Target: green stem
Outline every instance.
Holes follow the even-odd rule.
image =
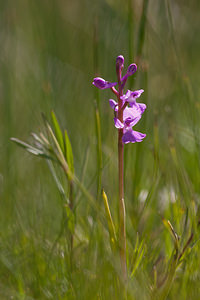
[[[71,210],[72,214],[74,214],[74,208],[73,193],[73,182],[71,179],[69,182],[69,206]],[[74,238],[74,234],[72,231],[70,234],[70,262],[71,268],[72,270],[73,262],[73,246]]]
[[[95,107],[95,119],[96,127],[97,147],[97,200],[98,204],[101,198],[102,174],[102,150],[101,131],[100,110],[100,104],[99,91],[98,89],[94,89]],[[93,45],[93,51],[94,71],[94,72],[97,77],[98,73],[99,58],[98,51],[98,19],[96,15],[94,22],[94,26]]]

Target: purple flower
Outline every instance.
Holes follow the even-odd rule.
[[[133,130],[132,127],[138,123],[142,115],[146,108],[146,105],[142,103],[137,103],[135,99],[139,98],[144,91],[143,89],[133,91],[127,90],[126,94],[122,96],[124,87],[126,83],[128,77],[134,74],[137,70],[137,64],[131,64],[128,66],[126,74],[121,78],[121,73],[123,69],[124,65],[124,57],[121,55],[119,55],[116,60],[116,68],[119,91],[118,91],[113,87],[118,84],[115,82],[111,83],[99,77],[94,78],[93,83],[97,88],[102,89],[111,88],[112,92],[118,97],[119,105],[115,100],[111,99],[109,101],[110,106],[114,111],[114,124],[117,129],[122,129],[123,133],[122,142],[126,144],[132,142],[130,143],[141,142],[145,137],[147,135]],[[118,118],[118,111],[120,108],[120,115],[123,116],[123,121]]]
[[[135,99],[139,97],[140,97],[140,96],[144,91],[142,88],[141,90],[131,91],[132,90],[127,90],[126,94],[121,97],[121,99],[130,103],[134,102]]]
[[[130,143],[141,142],[146,136],[147,135],[133,130],[130,128],[128,130],[127,129],[123,135],[122,140],[122,142],[125,144],[129,143],[132,142]]]
[[[138,123],[141,118],[143,111],[142,113],[140,109],[139,111],[137,106],[135,107],[127,107],[124,109],[123,118],[124,122],[122,142],[126,144],[132,142],[130,143],[140,142],[142,141],[145,136],[146,138],[146,134],[145,134],[132,130],[132,127]]]
[[[137,123],[141,117],[141,116],[144,111],[146,107],[146,105],[141,103],[135,103],[137,104],[132,107],[125,107],[124,111],[123,112],[123,121],[126,125],[133,126]],[[112,109],[116,112],[118,111],[118,103],[112,99],[111,100],[110,98],[109,103]],[[140,105],[144,105],[145,107],[142,111],[140,108]],[[136,122],[135,123],[136,118],[138,121]]]
[[[115,127],[118,129],[123,128],[124,128],[124,124],[117,118],[114,118]]]
[[[140,119],[142,115],[141,111],[137,109],[129,107],[126,107],[124,110],[123,115],[123,119],[125,126],[131,127],[137,124]]]
[[[132,127],[138,123],[141,118],[142,114],[144,111],[146,107],[146,105],[141,103],[136,103],[135,101],[135,105],[132,107],[125,107],[124,111],[123,112],[123,122],[122,122],[116,117],[114,118],[114,122],[115,126],[118,130],[123,128],[123,133],[122,142],[126,144],[132,142],[130,143],[141,142],[146,136],[147,135],[133,130],[132,131]],[[115,112],[118,112],[118,104],[112,99],[109,100],[109,101],[111,108],[115,110]]]
[[[146,105],[142,103],[138,103],[137,104],[136,99],[140,97],[140,95],[145,91],[141,89],[141,90],[132,91],[128,90],[127,90],[126,94],[121,97],[121,100],[123,100],[123,103],[128,102],[131,107],[135,107],[137,109],[141,111],[142,114],[146,108]]]
[[[112,83],[104,80],[103,78],[98,77],[94,78],[93,83],[93,86],[94,84],[97,88],[101,89],[105,89],[110,88],[118,84],[117,83],[117,82]]]

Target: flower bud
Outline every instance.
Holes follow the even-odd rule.
[[[124,57],[121,55],[117,57],[116,62],[116,67],[122,69],[123,69],[124,65]]]
[[[137,65],[133,63],[134,64],[129,65],[128,69],[127,70],[127,75],[130,76],[134,74],[137,70]]]
[[[93,83],[93,86],[94,84],[97,88],[101,89],[105,89],[110,88],[116,85],[117,84],[116,82],[112,83],[104,80],[103,78],[98,77],[94,78]]]

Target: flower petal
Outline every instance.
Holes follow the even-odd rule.
[[[146,105],[143,103],[137,103],[137,104],[139,107],[142,114],[145,110],[146,108]]]
[[[117,118],[114,118],[115,127],[119,129],[124,128],[124,124]]]
[[[142,88],[141,90],[131,91],[132,90],[127,90],[126,94],[121,97],[121,99],[130,103],[131,105],[131,103],[135,103],[136,100],[135,99],[139,97],[140,97],[140,96],[144,91]]]
[[[129,90],[127,90],[126,94],[120,97],[120,99],[124,101],[124,102],[127,101],[129,100],[127,100],[131,95],[131,91]]]
[[[139,98],[144,91],[143,89],[139,89],[141,90],[136,90],[130,93],[130,97],[131,96],[129,100],[129,103],[131,103],[131,99],[134,99]]]
[[[109,103],[112,109],[114,109],[116,112],[118,109],[118,104],[115,100],[111,99],[109,99]]]
[[[110,88],[118,84],[117,83],[117,82],[112,83],[104,80],[103,78],[98,77],[94,78],[94,79],[92,83],[94,85],[98,88],[101,89],[105,89]]]
[[[146,106],[146,105],[142,103],[137,103],[135,99],[134,102],[133,101],[130,105],[130,107],[136,109],[134,110],[140,111],[141,114],[143,114],[144,110],[145,112]]]
[[[136,118],[137,117],[141,116],[141,111],[138,109],[134,107],[126,107],[124,110],[123,114],[123,118],[124,122],[127,118],[131,118],[132,120]]]
[[[131,118],[127,118],[124,122],[126,127],[132,128],[132,127],[138,123],[141,118],[141,113],[140,115],[132,119]]]
[[[147,135],[136,131],[133,131],[132,129],[128,129],[130,130],[127,130],[124,134],[122,138],[122,142],[125,144],[129,143],[132,142],[130,143],[141,142],[146,136]]]

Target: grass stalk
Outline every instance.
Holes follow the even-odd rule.
[[[133,0],[129,0],[128,3],[128,43],[129,61],[129,65],[133,62],[134,58],[134,37],[133,39],[134,33],[134,26],[133,9]],[[132,75],[129,79],[129,88],[131,89],[133,85],[133,79]]]
[[[148,0],[144,0],[143,3],[142,15],[141,17],[139,29],[138,36],[137,48],[136,53],[138,59],[140,59],[140,58],[142,54],[145,38],[146,26],[146,22],[147,18],[146,18],[148,7]]]
[[[97,200],[99,203],[101,196],[102,174],[102,150],[101,131],[100,112],[100,106],[99,91],[98,89],[94,89],[95,107],[95,123],[96,127],[97,147]],[[99,62],[98,53],[98,20],[96,16],[94,23],[94,27],[93,44],[93,52],[94,70],[94,74],[98,76],[98,60]]]
[[[74,207],[73,190],[73,181],[71,180],[69,180],[69,206],[72,213],[74,214]],[[72,270],[73,262],[73,251],[74,237],[74,233],[72,232],[70,232],[70,238],[69,236],[70,242],[69,240],[70,252],[70,264]]]

